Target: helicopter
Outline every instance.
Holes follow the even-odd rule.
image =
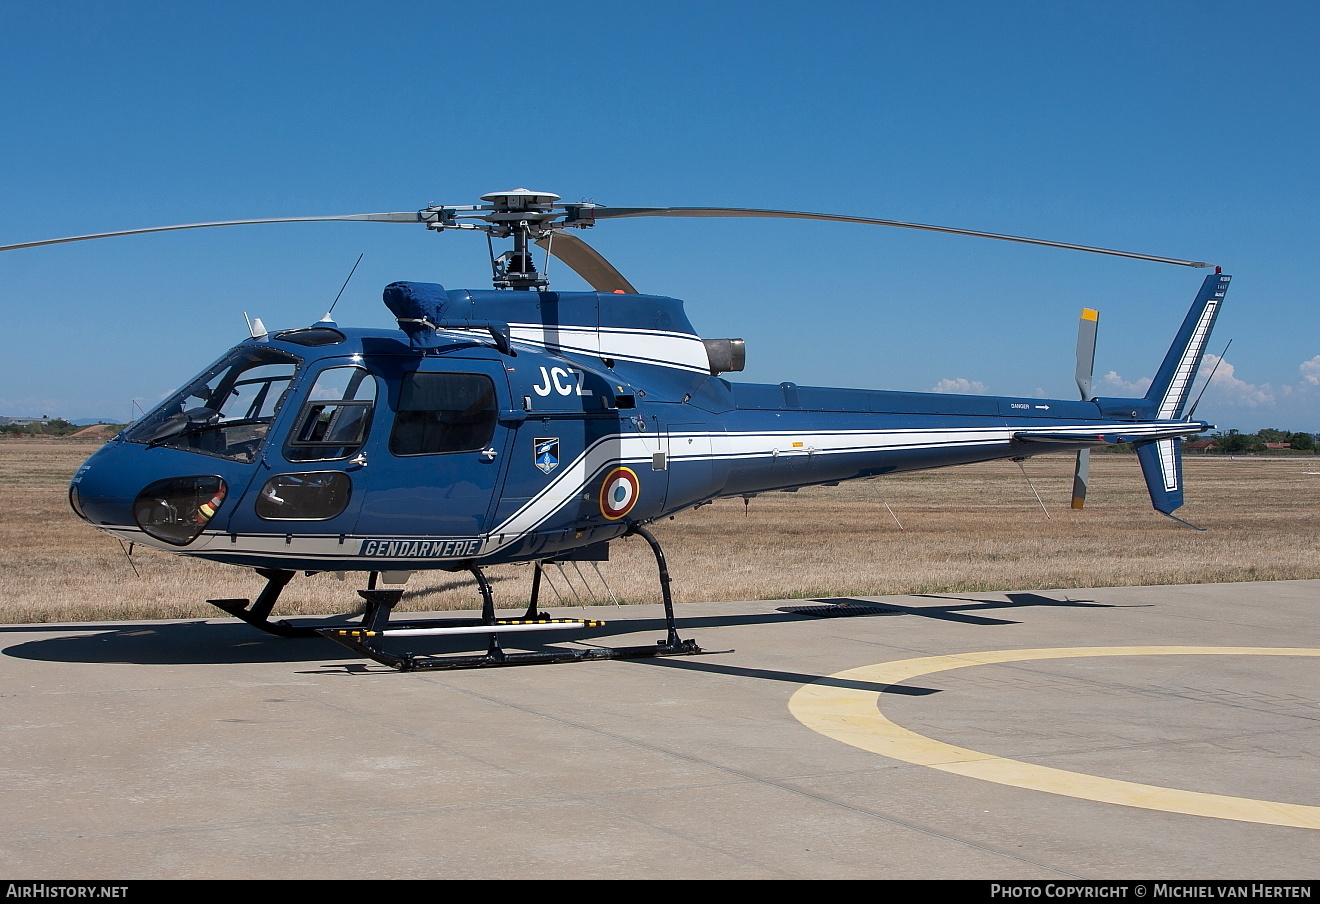
[[[1141,399],[1090,396],[1096,312],[1084,310],[1078,345],[1078,401],[730,382],[724,375],[743,371],[747,354],[743,340],[701,338],[678,299],[642,293],[575,231],[628,217],[773,217],[887,226],[1009,241],[1200,268],[1203,262],[919,223],[798,211],[731,208],[609,207],[522,188],[483,195],[479,205],[429,206],[415,211],[223,221],[142,228],[0,246],[0,251],[142,233],[267,223],[354,221],[421,225],[430,231],[484,231],[490,256],[493,289],[450,289],[435,283],[395,281],[382,292],[398,330],[350,328],[330,319],[273,333],[251,321],[248,337],[95,452],[72,476],[68,500],[78,518],[127,542],[255,570],[267,583],[256,599],[209,599],[221,610],[269,633],[285,637],[322,636],[399,671],[698,654],[703,648],[678,633],[665,554],[647,524],[715,499],[1061,451],[1079,452],[1073,507],[1085,500],[1085,452],[1094,447],[1134,443],[1154,510],[1172,518],[1183,501],[1181,440],[1213,427],[1184,412],[1230,278],[1217,266],[1206,276],[1150,387]],[[538,607],[543,567],[553,563],[606,561],[612,540],[641,536],[655,555],[667,635],[653,645],[505,649],[501,640],[517,633],[596,629],[598,620],[552,618]],[[314,627],[271,618],[281,590],[299,573],[367,573],[361,621]],[[435,569],[472,574],[483,598],[480,618],[391,622],[409,574]],[[533,562],[531,599],[523,617],[498,619],[485,567]],[[466,634],[485,637],[484,654],[396,653],[391,638]],[[533,260],[533,245],[572,268],[594,291],[553,292]],[[497,255],[494,240],[512,240],[512,249]]]

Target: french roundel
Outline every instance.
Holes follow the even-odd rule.
[[[617,467],[608,474],[603,483],[600,496],[600,509],[605,518],[612,520],[620,519],[630,512],[638,499],[640,488],[640,482],[635,472],[626,467]]]

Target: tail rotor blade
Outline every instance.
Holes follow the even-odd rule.
[[[1089,467],[1090,449],[1082,449],[1077,452],[1071,506],[1075,510],[1083,510],[1087,492],[1089,477]]]
[[[1075,380],[1082,400],[1087,402],[1091,397],[1095,352],[1098,327],[1098,311],[1084,307],[1080,316],[1076,352]],[[1083,510],[1088,486],[1090,449],[1082,449],[1077,452],[1071,506],[1075,510]]]
[[[1098,311],[1084,307],[1081,313],[1077,338],[1075,379],[1082,401],[1089,401],[1091,394],[1098,323]]]

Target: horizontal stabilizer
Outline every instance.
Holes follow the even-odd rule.
[[[1087,447],[1135,443],[1193,435],[1202,432],[1210,426],[1199,421],[1179,424],[1161,425],[1156,429],[1146,430],[1141,433],[1070,433],[1039,431],[1020,431],[1013,434],[1014,441],[1072,445]]]

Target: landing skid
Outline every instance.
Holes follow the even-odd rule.
[[[531,597],[526,613],[519,619],[496,619],[493,593],[480,565],[469,567],[482,593],[483,606],[481,618],[437,619],[391,625],[389,617],[405,591],[376,589],[374,572],[367,590],[358,591],[367,603],[360,625],[315,628],[296,626],[269,618],[277,598],[296,572],[268,569],[256,569],[268,582],[254,603],[244,599],[222,599],[209,602],[265,632],[284,637],[324,636],[367,658],[401,671],[446,670],[613,659],[625,659],[698,654],[705,652],[692,640],[683,640],[677,632],[666,560],[659,544],[647,529],[634,524],[628,532],[645,538],[656,558],[666,618],[667,637],[652,645],[617,647],[558,648],[538,651],[506,652],[499,643],[502,634],[604,627],[606,622],[586,619],[553,619],[538,609],[542,562],[535,564]],[[391,653],[381,645],[385,638],[462,635],[485,634],[488,639],[487,653],[478,655]]]
[[[263,631],[286,638],[310,637],[318,636],[315,628],[290,625],[287,621],[271,622],[269,617],[274,605],[283,589],[297,573],[292,571],[258,568],[256,572],[267,579],[267,583],[254,603],[244,599],[217,599],[207,600],[211,604]]]

